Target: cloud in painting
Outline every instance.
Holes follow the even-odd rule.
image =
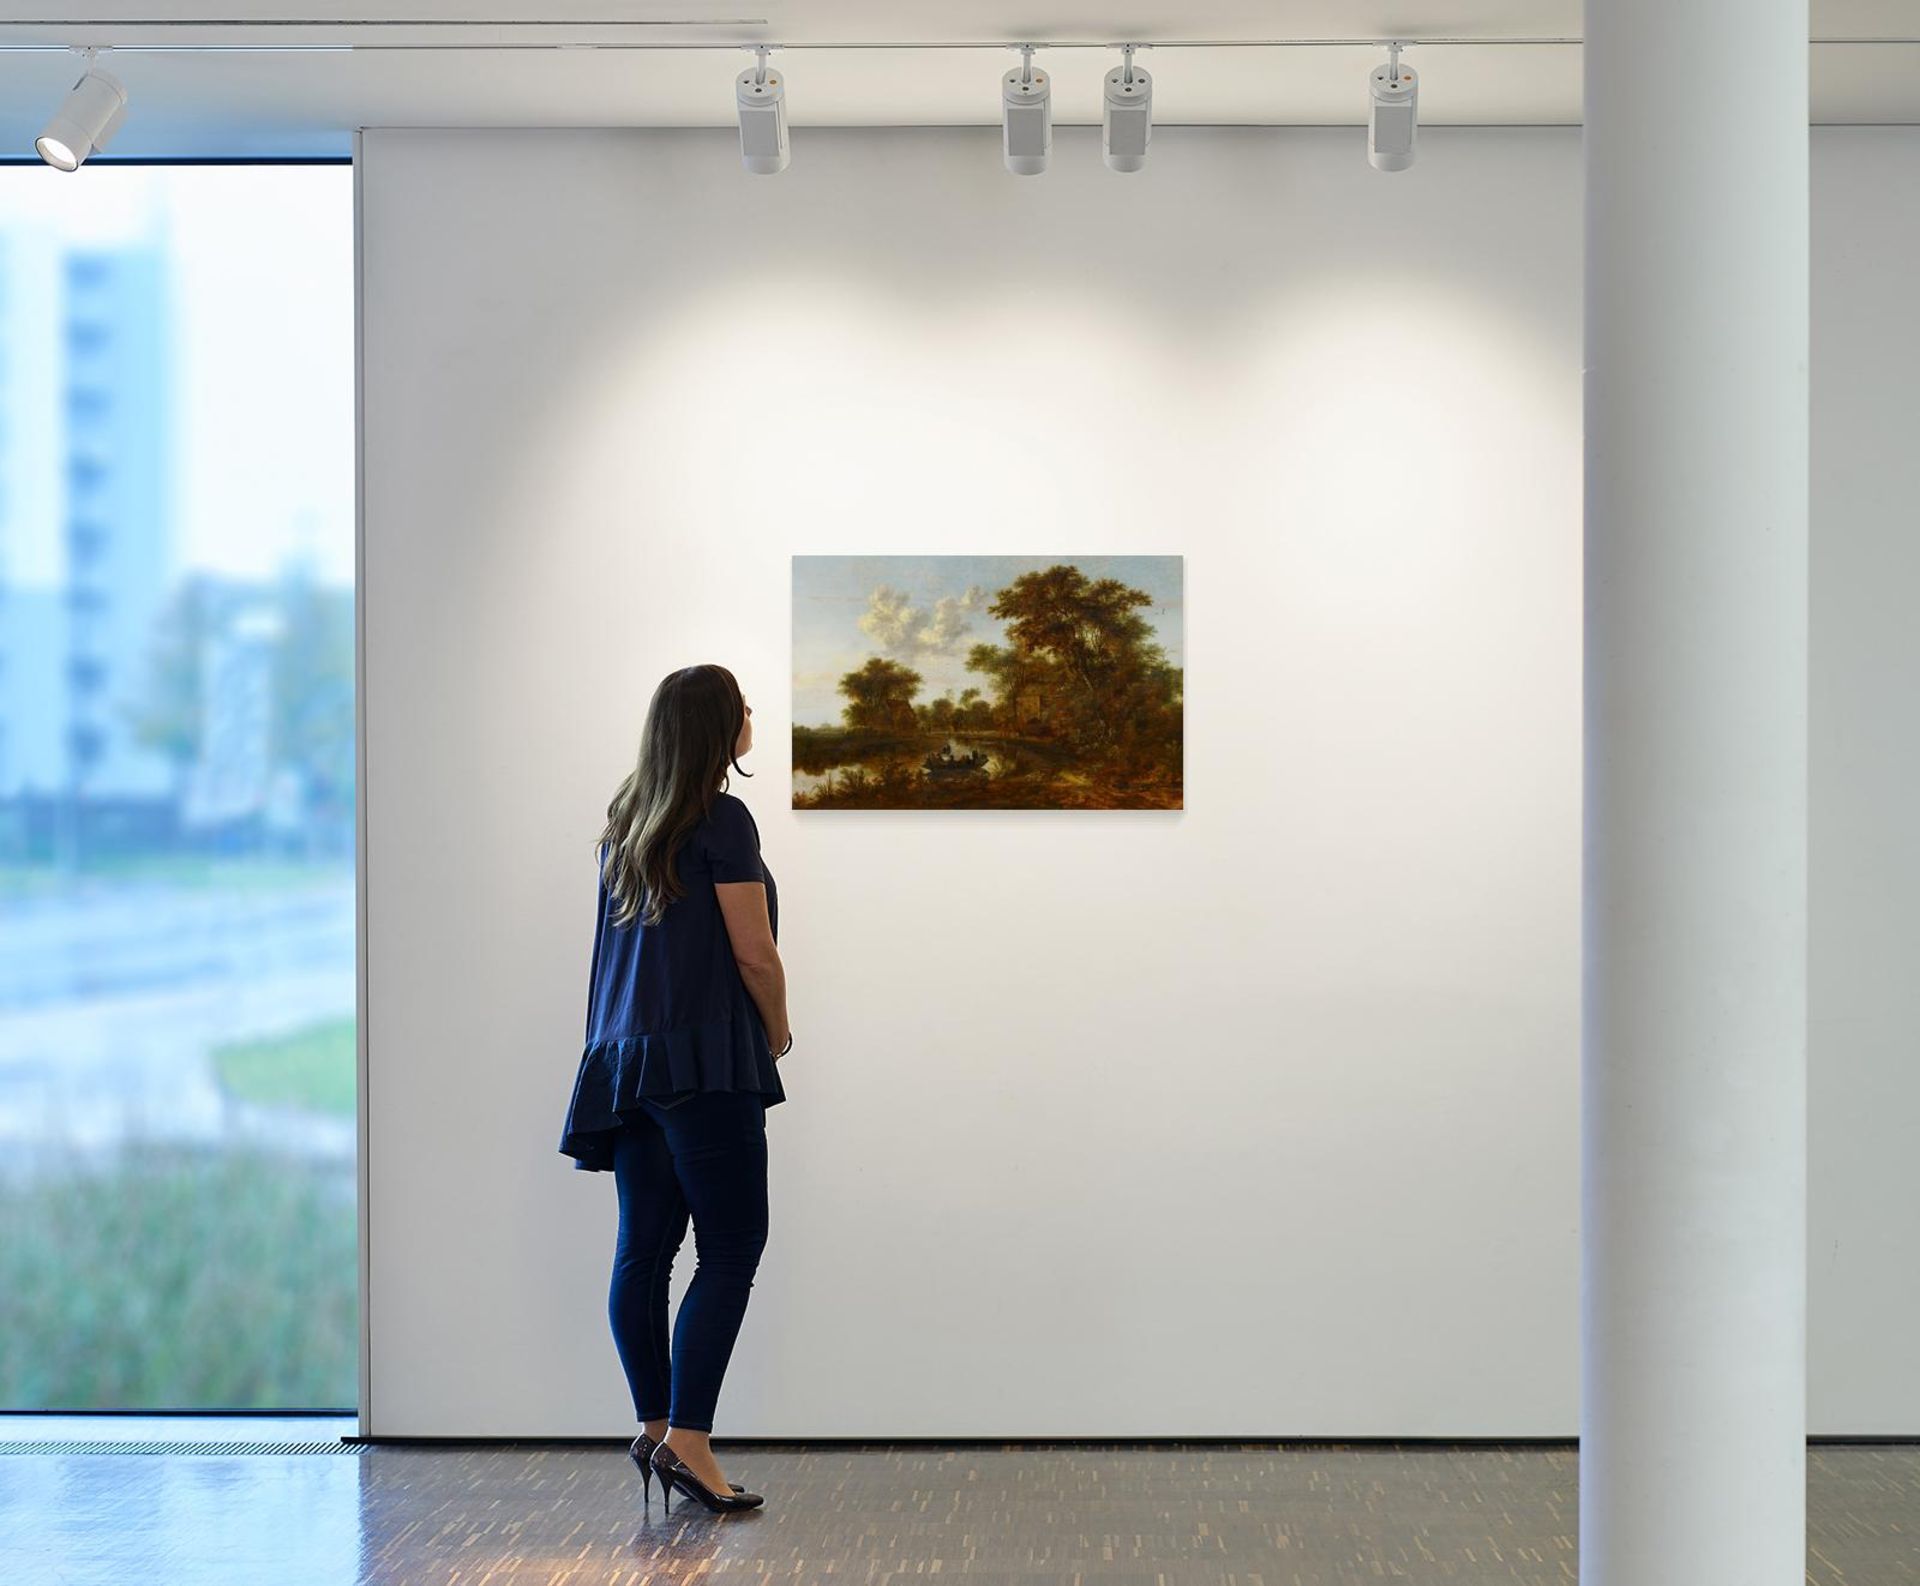
[[[916,634],[917,645],[921,650],[942,653],[953,653],[972,629],[971,614],[984,608],[988,599],[986,589],[975,584],[959,597],[943,597],[936,602],[931,616]]]
[[[859,625],[882,651],[899,652],[911,648],[911,639],[921,615],[911,604],[911,596],[884,584],[871,591],[868,610],[859,619]]]
[[[962,595],[942,597],[934,602],[931,612],[915,607],[909,594],[887,585],[880,585],[870,593],[868,610],[859,618],[859,626],[883,653],[904,657],[919,655],[955,655],[973,628],[973,615],[985,608],[990,597],[981,585],[970,586]]]

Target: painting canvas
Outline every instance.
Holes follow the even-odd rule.
[[[793,806],[797,809],[1179,809],[1183,798],[1183,558],[1176,556],[794,556],[793,561]]]

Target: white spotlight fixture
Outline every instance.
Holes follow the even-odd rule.
[[[1023,63],[1003,75],[1003,143],[1005,163],[1011,173],[1025,175],[1045,172],[1051,144],[1050,84],[1046,74],[1032,67],[1033,45],[1019,45]]]
[[[123,123],[128,96],[120,83],[109,73],[95,65],[93,49],[82,51],[86,66],[60,108],[37,139],[34,148],[47,164],[64,171],[76,171],[91,154],[103,150]]]
[[[1133,65],[1135,44],[1122,45],[1124,64],[1105,75],[1104,85],[1103,148],[1106,165],[1116,172],[1131,172],[1143,169],[1151,136],[1152,112],[1152,74]]]
[[[1378,170],[1392,172],[1407,170],[1413,163],[1417,116],[1417,73],[1399,63],[1400,43],[1389,43],[1389,64],[1372,70],[1369,81],[1371,108],[1368,149],[1370,163]]]
[[[783,83],[779,75],[768,68],[769,45],[754,46],[757,64],[742,71],[736,79],[736,96],[743,165],[753,174],[777,174],[790,164],[790,146]]]

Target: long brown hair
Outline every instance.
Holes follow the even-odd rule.
[[[618,908],[615,925],[659,924],[669,903],[685,894],[675,868],[675,854],[729,783],[729,767],[749,777],[734,755],[744,721],[744,699],[733,673],[718,664],[700,664],[674,671],[659,683],[648,706],[635,769],[623,780],[608,807],[608,820],[595,848],[604,850],[601,873]]]

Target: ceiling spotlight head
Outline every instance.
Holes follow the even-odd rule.
[[[1375,169],[1390,172],[1404,171],[1413,164],[1417,116],[1418,73],[1399,62],[1400,45],[1389,45],[1390,63],[1376,68],[1369,74],[1370,108],[1368,158]]]
[[[741,72],[736,79],[736,100],[740,130],[742,161],[747,171],[756,174],[776,174],[790,164],[790,145],[782,76],[767,65],[768,48],[760,45],[756,48],[757,64]]]
[[[1108,168],[1122,173],[1143,169],[1151,136],[1152,108],[1152,81],[1150,73],[1133,65],[1134,46],[1126,45],[1124,64],[1106,74],[1103,87],[1103,153]]]
[[[1007,169],[1017,175],[1039,174],[1046,169],[1051,143],[1050,82],[1046,73],[1032,67],[1033,46],[1020,46],[1024,63],[1003,75],[1003,149]]]
[[[90,63],[35,143],[36,150],[45,162],[63,171],[76,171],[94,152],[103,151],[124,120],[128,94],[110,73]]]

